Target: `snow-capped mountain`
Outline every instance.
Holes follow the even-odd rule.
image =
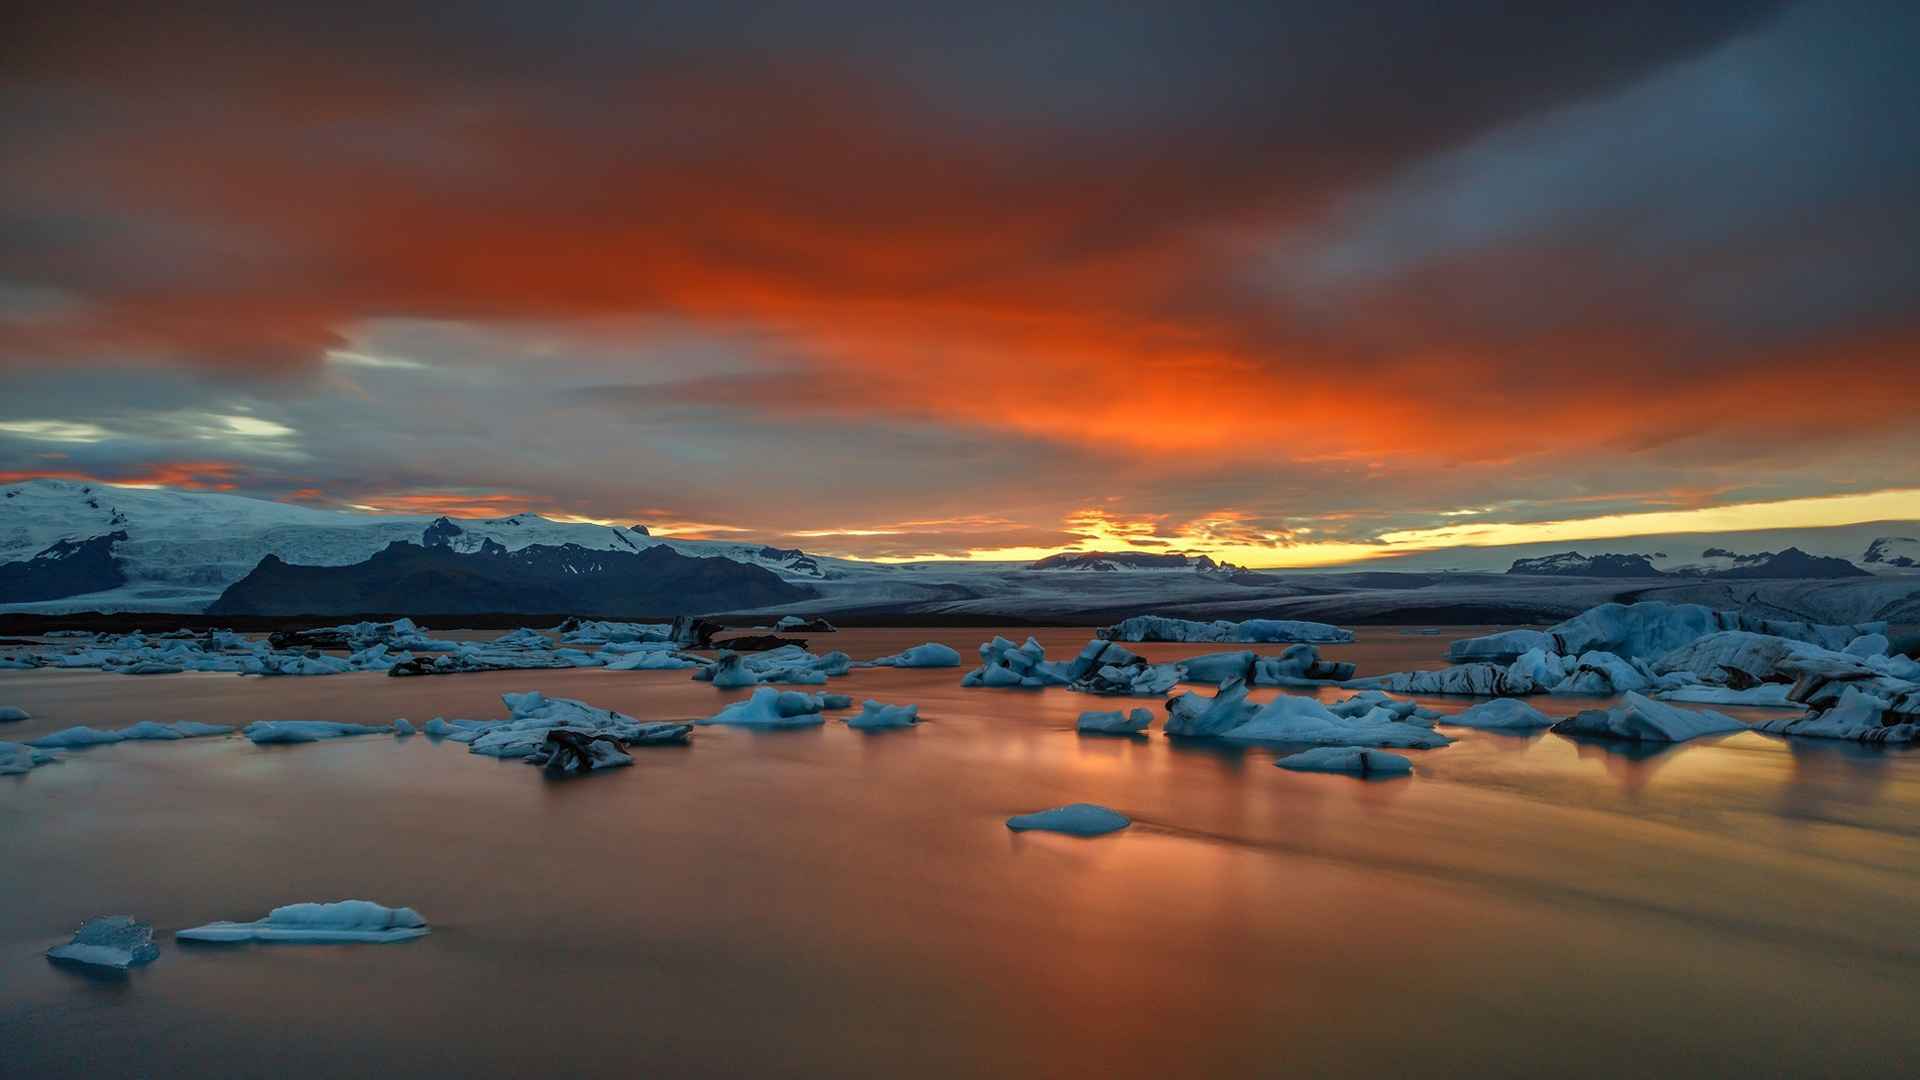
[[[1920,569],[1920,537],[1901,536],[1897,537],[1877,537],[1869,545],[1859,561],[1876,568],[1883,567],[1890,569]]]
[[[382,515],[307,507],[229,494],[121,487],[53,479],[37,479],[0,488],[0,564],[27,562],[63,542],[74,544],[115,533],[125,535],[111,544],[111,554],[125,580],[113,588],[55,598],[31,597],[36,610],[200,610],[271,554],[294,565],[340,566],[363,562],[396,540],[473,554],[492,544],[513,552],[535,545],[633,553],[664,544],[687,555],[724,557],[768,569],[786,579],[813,581],[833,575],[840,560],[817,558],[798,551],[737,543],[665,540],[649,536],[644,527],[554,521],[530,512],[486,520]]]

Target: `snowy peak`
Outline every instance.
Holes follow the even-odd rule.
[[[1562,553],[1515,560],[1506,572],[1510,575],[1589,577],[1653,578],[1666,576],[1654,567],[1648,556],[1628,554],[1606,554],[1587,556],[1574,550]]]
[[[1026,569],[1040,571],[1117,572],[1151,570],[1192,570],[1210,573],[1223,567],[1206,555],[1167,554],[1140,552],[1065,552],[1040,559],[1028,565]]]
[[[1897,569],[1909,569],[1920,568],[1920,537],[1879,537],[1871,542],[1859,561],[1865,564]]]

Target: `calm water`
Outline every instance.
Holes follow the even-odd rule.
[[[1744,733],[1643,757],[1564,740],[1456,731],[1455,746],[1414,756],[1415,778],[1372,782],[1275,770],[1273,750],[1224,751],[1072,732],[1082,708],[1130,704],[1069,693],[960,690],[957,671],[875,671],[835,680],[833,690],[922,705],[923,726],[903,732],[699,730],[691,748],[635,749],[635,768],[565,782],[416,736],[264,748],[236,739],[98,747],[0,785],[0,1076],[649,1074],[667,1076],[1892,1075],[1920,1057],[1920,755]],[[404,679],[365,675],[275,681],[202,674],[133,679],[88,672],[0,673],[0,700],[37,714],[0,734],[14,741],[76,723],[499,716],[501,691],[541,689],[649,718],[704,717],[736,697],[672,673],[587,671]],[[418,907],[435,932],[406,946],[189,948],[170,931],[217,918],[254,918],[279,903],[346,896]],[[162,958],[127,978],[89,978],[39,957],[87,916],[122,911],[156,924]],[[1103,802],[1136,818],[1130,830],[1093,841],[1005,831],[1006,815],[1073,801]],[[1331,652],[1376,671],[1438,664],[1446,639],[1376,629]],[[817,638],[862,658],[933,638],[970,652],[990,631],[886,630]],[[1051,654],[1068,655],[1088,637],[1082,629],[1040,632]],[[1157,659],[1204,650],[1146,645]]]

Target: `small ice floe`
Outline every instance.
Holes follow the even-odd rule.
[[[915,726],[918,722],[918,706],[913,704],[901,705],[888,705],[872,699],[863,702],[861,713],[847,721],[849,728],[861,730],[881,730]]]
[[[837,627],[823,617],[808,617],[796,615],[787,615],[779,619],[773,626],[777,632],[832,633],[837,632]]]
[[[713,716],[698,722],[704,725],[727,725],[770,728],[813,726],[824,723],[825,696],[794,691],[783,691],[761,686],[747,699],[730,704]]]
[[[10,722],[23,721],[29,719],[30,715],[25,709],[15,706],[0,707],[0,722]]]
[[[1292,770],[1349,773],[1364,776],[1406,775],[1412,773],[1412,763],[1407,757],[1382,750],[1357,747],[1320,747],[1281,758],[1274,763],[1278,767]]]
[[[1556,721],[1519,698],[1497,698],[1470,707],[1457,713],[1440,718],[1440,723],[1491,730],[1527,730],[1550,727]]]
[[[1137,707],[1125,713],[1118,710],[1108,711],[1087,711],[1080,714],[1076,723],[1076,730],[1081,732],[1115,734],[1132,734],[1147,730],[1151,725],[1153,713],[1147,708]]]
[[[1106,807],[1087,803],[1077,803],[1061,807],[1014,816],[1007,819],[1006,826],[1013,831],[1049,831],[1078,836],[1098,836],[1128,827],[1131,823],[1130,819]]]
[[[119,729],[97,729],[85,726],[70,727],[29,741],[31,745],[43,748],[77,748],[131,741],[168,741],[228,734],[233,731],[232,726],[185,721],[168,724],[145,721]]]
[[[410,657],[387,666],[389,676],[400,677],[461,674],[513,670],[561,669],[582,666],[597,666],[598,661],[589,654],[519,647],[461,645],[438,656]]]
[[[1351,632],[1329,624],[1295,620],[1255,619],[1238,622],[1223,620],[1204,622],[1151,615],[1134,616],[1096,632],[1099,637],[1118,641],[1145,642],[1344,643],[1355,640]]]
[[[923,668],[957,667],[961,662],[961,653],[947,645],[936,642],[928,642],[897,653],[868,660],[857,665],[867,667]]]
[[[125,915],[92,918],[75,932],[70,943],[48,949],[45,955],[50,961],[123,971],[150,962],[158,957],[158,947],[152,943],[152,927]]]
[[[1203,737],[1218,737],[1246,722],[1257,708],[1247,701],[1248,689],[1243,679],[1235,678],[1223,682],[1213,697],[1206,697],[1192,690],[1166,703],[1169,715],[1164,727],[1165,734],[1172,736]]]
[[[631,765],[632,759],[612,736],[585,733],[562,728],[548,730],[543,741],[525,760],[530,764],[541,766],[550,774],[567,775]]]
[[[391,733],[393,729],[389,727],[322,721],[257,721],[242,728],[242,734],[257,745],[296,744],[367,734]]]
[[[1897,696],[1882,696],[1850,685],[1842,691],[1836,704],[1824,711],[1764,721],[1754,725],[1755,730],[1776,734],[1852,740],[1872,744],[1909,744],[1920,741],[1920,687]]]
[[[1612,708],[1585,710],[1554,725],[1552,731],[1562,734],[1647,742],[1680,742],[1699,737],[1745,730],[1747,725],[1715,711],[1683,709],[1654,700],[1630,691],[1624,704]]]
[[[1069,688],[1079,692],[1113,696],[1163,696],[1183,679],[1185,669],[1178,663],[1152,663],[1115,642],[1097,638],[1090,641],[1072,662],[1055,666],[1054,670],[1068,679]]]
[[[570,617],[556,628],[562,643],[580,645],[599,645],[640,641],[673,641],[675,624],[649,624],[588,620]]]
[[[216,922],[176,932],[175,938],[188,941],[230,943],[254,941],[296,943],[391,943],[422,937],[430,931],[425,920],[412,908],[390,908],[366,900],[346,900],[328,903],[298,903],[275,908],[265,918],[251,922]]]
[[[1451,643],[1449,660],[1507,660],[1534,648],[1571,655],[1600,649],[1629,660],[1656,658],[1712,634],[1724,631],[1744,631],[1801,641],[1827,649],[1840,649],[1859,636],[1885,631],[1885,624],[1827,625],[1765,618],[1734,611],[1718,611],[1696,604],[1644,601],[1632,604],[1601,604],[1546,630],[1515,630]]]
[[[413,736],[416,732],[416,727],[406,718],[398,718],[393,722],[392,731],[396,737]]]
[[[437,716],[427,721],[423,728],[423,733],[432,738],[444,738],[453,733],[454,729],[453,725],[449,724],[444,717]]]
[[[25,774],[38,766],[59,760],[55,754],[20,743],[0,741],[0,776]]]

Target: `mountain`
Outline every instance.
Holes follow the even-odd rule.
[[[1703,552],[1703,558],[1724,560],[1733,564],[1720,568],[1682,568],[1676,572],[1692,576],[1719,579],[1816,579],[1871,576],[1870,571],[1864,570],[1843,558],[1810,554],[1796,547],[1790,547],[1779,552],[1761,552],[1750,555],[1740,555],[1723,548],[1710,548]]]
[[[1515,560],[1506,572],[1511,575],[1585,577],[1653,578],[1666,576],[1662,571],[1655,569],[1648,557],[1643,555],[1609,554],[1586,556],[1574,550],[1556,554]]]
[[[1861,562],[1902,569],[1920,568],[1920,537],[1879,537],[1872,541],[1861,558]]]
[[[1214,560],[1205,555],[1165,554],[1127,551],[1123,552],[1067,552],[1045,557],[1028,565],[1027,569],[1042,571],[1072,571],[1115,572],[1127,570],[1192,570],[1211,571],[1219,568]]]
[[[0,564],[0,604],[53,599],[76,594],[118,588],[127,580],[113,552],[114,544],[127,538],[123,530],[81,540],[58,540],[28,559]]]
[[[816,595],[813,589],[787,582],[768,570],[717,557],[693,558],[663,546],[628,552],[589,549],[578,545],[532,545],[512,551],[488,538],[477,551],[462,553],[447,546],[394,542],[362,562],[345,565],[293,565],[271,554],[206,608],[211,615],[346,615],[379,612],[413,612],[443,614],[512,612],[666,616],[735,610],[808,600]]]
[[[9,580],[42,582],[33,589],[6,593],[0,603],[33,603],[36,610],[199,611],[269,555],[297,565],[347,565],[364,561],[396,540],[440,547],[459,553],[477,552],[490,543],[511,551],[533,546],[574,545],[587,550],[637,553],[660,545],[693,556],[717,555],[768,570],[788,580],[825,580],[846,572],[846,562],[758,544],[665,540],[650,536],[644,527],[556,521],[529,513],[482,520],[421,516],[395,516],[307,507],[221,493],[132,488],[39,478],[0,488],[0,565],[28,563],[58,543],[78,543],[118,533],[109,553],[121,576],[112,582],[101,564],[94,573],[51,575],[46,565],[0,571]]]

